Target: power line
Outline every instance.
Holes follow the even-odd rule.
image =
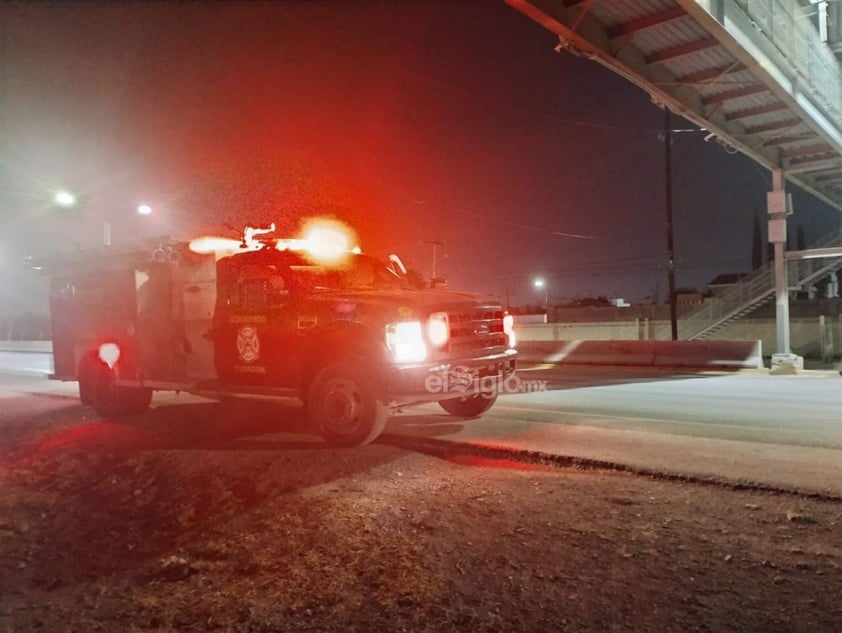
[[[580,239],[595,239],[596,236],[564,232],[517,223],[513,223],[493,218],[481,213],[464,210],[456,210],[459,212],[476,217],[505,226],[527,230],[553,236]]]

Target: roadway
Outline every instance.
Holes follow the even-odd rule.
[[[493,409],[481,418],[468,420],[446,416],[436,404],[409,408],[389,420],[386,439],[411,447],[450,444],[574,459],[586,465],[626,469],[647,474],[802,492],[842,498],[842,379],[836,371],[807,371],[798,375],[772,376],[764,371],[674,373],[664,370],[583,366],[532,366],[518,373],[523,380],[546,381],[547,391],[501,396]],[[0,352],[0,392],[76,396],[76,383],[58,383],[45,379],[52,367],[49,354]],[[153,405],[189,404],[200,399],[156,393]]]
[[[520,376],[548,380],[548,392],[502,396],[492,410],[480,419],[454,422],[431,405],[392,420],[386,430],[427,438],[577,458],[588,462],[645,473],[842,497],[842,378],[835,372],[804,372],[798,375],[776,376],[757,370],[672,374],[663,370],[610,367],[569,366],[521,371]]]

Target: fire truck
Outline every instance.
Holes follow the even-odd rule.
[[[498,301],[469,293],[410,287],[402,261],[394,255],[386,262],[314,235],[299,239],[274,238],[274,228],[245,227],[241,239],[158,240],[141,248],[106,247],[43,259],[36,266],[49,275],[55,380],[78,381],[80,400],[106,418],[145,413],[155,391],[186,392],[212,398],[297,399],[303,403],[312,426],[330,445],[353,446],[369,443],[383,431],[389,412],[414,403],[437,402],[452,416],[479,417],[495,403],[499,384],[516,371],[516,356],[513,320]]]

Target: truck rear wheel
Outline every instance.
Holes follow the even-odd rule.
[[[318,373],[310,386],[308,400],[309,418],[318,431],[328,443],[340,446],[357,446],[366,444],[374,440],[384,429],[387,417],[387,408],[380,398],[374,381],[367,377],[363,370],[351,363],[337,363],[326,366]]]
[[[488,411],[496,401],[497,397],[496,395],[480,393],[472,396],[461,398],[450,399],[439,401],[439,404],[448,414],[460,417],[476,417]]]
[[[137,387],[125,387],[116,385],[114,373],[111,367],[97,358],[91,357],[82,363],[79,373],[79,380],[80,398],[84,404],[90,404],[103,417],[113,417],[143,413],[148,409],[152,398],[152,389]]]

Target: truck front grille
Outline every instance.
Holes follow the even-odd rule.
[[[479,350],[503,347],[507,347],[507,337],[504,332],[503,323],[504,312],[501,307],[489,306],[484,306],[469,310],[448,312],[448,319],[450,330],[450,352],[457,354],[465,353],[472,354]]]

